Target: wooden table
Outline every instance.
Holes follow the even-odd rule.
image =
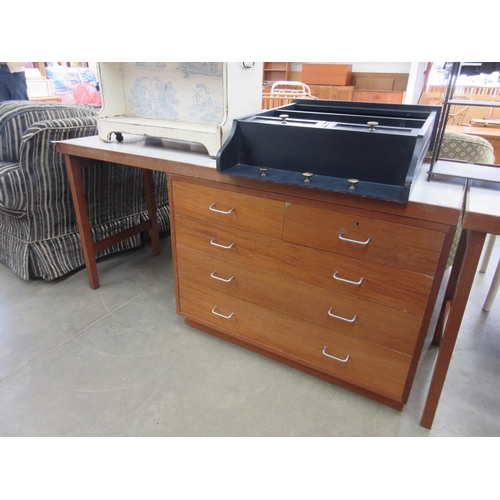
[[[320,190],[313,191],[299,187],[233,177],[217,173],[215,160],[211,158],[199,147],[158,139],[129,136],[121,143],[116,142],[105,143],[95,136],[59,142],[56,147],[57,151],[65,155],[90,285],[94,289],[100,287],[95,257],[97,251],[148,227],[152,233],[153,254],[160,252],[152,180],[152,170],[166,171],[169,180],[177,175],[204,181],[215,181],[227,186],[233,184],[235,188],[257,190],[262,193],[268,192],[270,196],[286,199],[292,196],[296,199],[304,198],[304,202],[316,204],[341,204],[345,213],[364,213],[371,210],[375,217],[391,220],[403,217],[412,225],[429,224],[433,227],[446,226],[446,236],[422,327],[422,334],[424,338],[434,306],[454,232],[463,204],[466,182],[427,181],[427,170],[424,166],[414,180],[409,203],[405,204],[328,192]],[[133,166],[144,170],[150,220],[122,233],[98,242],[92,241],[82,179],[82,169],[97,160]],[[450,357],[455,343],[449,341],[450,334],[445,332],[440,355],[444,360],[439,359],[437,365],[445,367],[438,371],[437,384],[443,382],[446,374],[446,356]],[[420,335],[414,358],[417,364],[424,339]],[[432,404],[436,406],[440,395],[440,386],[438,391],[433,389]],[[484,233],[472,237],[481,245],[484,240]],[[481,227],[482,231],[493,232],[492,227]],[[463,300],[454,307],[466,306]],[[473,211],[469,211],[469,219],[473,220]],[[412,370],[416,370],[416,363]]]
[[[65,154],[66,165],[81,239],[85,263],[91,288],[96,290],[100,286],[95,255],[100,251],[135,234],[148,230],[150,231],[153,255],[158,255],[161,251],[160,247],[153,176],[153,169],[167,172],[184,173],[189,166],[190,171],[196,175],[195,166],[215,168],[215,161],[194,147],[187,151],[172,141],[168,149],[162,139],[129,138],[123,143],[112,142],[108,143],[99,140],[98,136],[93,136],[60,142],[55,146],[58,152]],[[143,169],[148,214],[149,220],[99,241],[93,242],[83,184],[82,170],[88,166],[94,164],[96,160],[129,165]]]
[[[463,224],[463,230],[445,294],[434,336],[433,343],[441,346],[435,365],[423,414],[420,422],[422,426],[430,429],[433,422],[461,324],[487,233],[500,235],[500,184],[469,181],[466,196],[466,203]]]

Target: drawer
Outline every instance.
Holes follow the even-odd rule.
[[[303,282],[257,269],[248,266],[179,246],[177,254],[177,269],[180,288],[186,283],[195,283],[254,303],[339,332],[352,337],[368,341],[409,355],[413,353],[422,322],[421,316],[419,316]]]
[[[226,227],[222,227],[182,217],[175,217],[175,237],[178,253],[182,252],[181,246],[233,261],[276,274],[333,290],[338,293],[352,296],[418,315],[423,315],[433,281],[431,277],[325,251],[311,248]]]
[[[445,236],[443,233],[367,218],[295,204],[287,204],[285,214],[284,240],[311,247],[330,251],[388,265],[393,267],[431,275],[435,274]]]
[[[284,202],[268,199],[201,185],[172,180],[172,188],[175,214],[196,218],[227,226],[234,227],[276,238],[282,238],[284,214]]]
[[[230,335],[254,345],[320,371],[398,402],[402,402],[402,396],[411,361],[410,356],[344,335],[319,326],[313,326],[309,323],[229,295],[191,284],[185,284],[179,288],[179,299],[180,313],[219,329]]]

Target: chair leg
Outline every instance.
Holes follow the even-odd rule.
[[[488,234],[488,242],[485,247],[480,265],[478,271],[482,273],[485,273],[487,269],[489,261],[490,260],[495,243],[496,235],[492,234]]]
[[[482,309],[486,312],[489,312],[495,299],[497,293],[500,287],[500,259],[493,278],[493,280],[488,293],[484,304]]]

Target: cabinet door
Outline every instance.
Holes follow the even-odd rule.
[[[405,92],[393,91],[386,91],[364,90],[360,90],[356,89],[353,93],[353,101],[374,102],[379,102],[399,104],[403,103],[404,97]]]
[[[310,86],[312,94],[319,99],[322,99],[329,100],[333,99],[332,94],[332,86],[320,85],[312,85]]]

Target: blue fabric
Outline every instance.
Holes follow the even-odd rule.
[[[29,100],[25,72],[11,73],[9,69],[5,64],[0,67],[0,101],[15,100]]]
[[[56,151],[55,142],[79,137],[96,136],[98,132],[94,107],[76,104],[42,103],[19,101],[0,102],[0,262],[8,266],[23,279],[40,278],[51,281],[85,265],[67,174],[64,156]],[[93,241],[103,239],[148,219],[142,171],[134,167],[97,162],[87,167],[82,172],[89,213]],[[154,176],[159,228],[161,232],[169,230],[170,222],[166,176],[164,172],[155,171]],[[137,234],[97,253],[98,258],[112,253],[138,247],[148,234]]]

